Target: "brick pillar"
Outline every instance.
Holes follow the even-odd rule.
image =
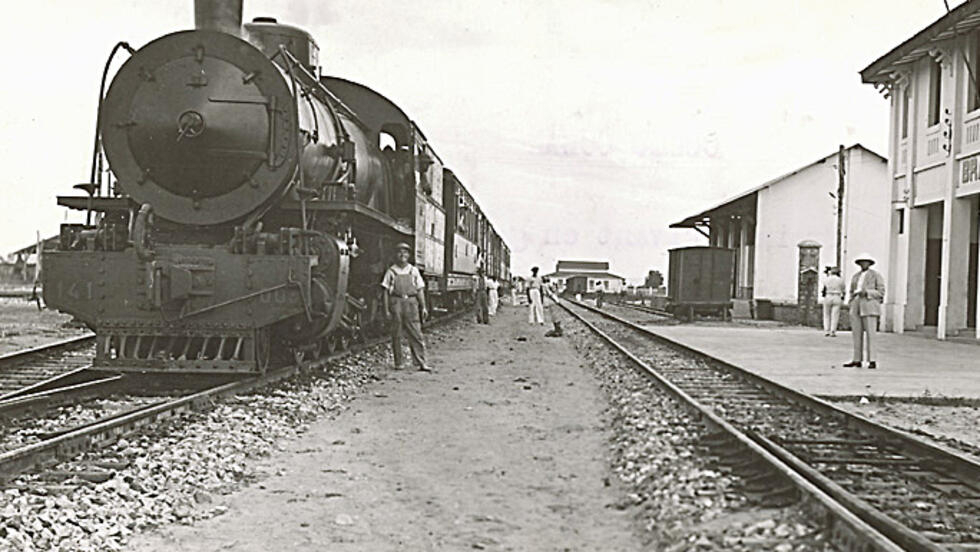
[[[818,288],[819,282],[820,250],[822,246],[817,241],[805,240],[798,244],[799,251],[798,256],[798,288],[797,292],[799,320],[800,324],[811,326],[822,326],[822,313],[819,301],[819,292]]]

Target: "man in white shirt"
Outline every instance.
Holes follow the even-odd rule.
[[[830,267],[822,289],[823,301],[823,320],[825,336],[836,337],[836,331],[838,326],[841,307],[844,298],[845,290],[845,284],[840,275],[840,269],[837,267]]]
[[[487,282],[488,298],[488,312],[490,316],[495,316],[499,305],[499,289],[500,285],[495,278],[488,278]]]
[[[401,369],[403,365],[403,355],[401,345],[401,335],[403,331],[407,334],[413,362],[419,371],[434,372],[425,362],[425,345],[421,327],[421,320],[429,317],[425,296],[425,283],[418,268],[409,263],[411,248],[407,243],[400,243],[396,248],[396,262],[387,269],[381,284],[384,289],[384,312],[391,325],[393,355],[396,369]]]
[[[542,294],[544,285],[542,279],[538,277],[539,267],[532,267],[532,274],[527,283],[527,293],[529,304],[529,323],[544,325],[544,315]]]

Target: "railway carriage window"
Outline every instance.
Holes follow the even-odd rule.
[[[942,86],[942,64],[935,60],[932,64],[930,74],[930,91],[928,117],[928,125],[932,126],[940,123]]]
[[[897,234],[901,235],[904,234],[904,217],[905,209],[896,209],[897,223]]]
[[[428,175],[429,168],[434,164],[433,158],[423,151],[417,156],[417,162],[419,177],[419,183],[421,187],[426,194],[431,195],[432,191],[433,191],[432,184]]]

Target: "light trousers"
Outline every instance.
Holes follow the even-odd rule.
[[[490,316],[495,316],[499,305],[499,295],[497,289],[489,289],[488,292],[488,311]]]
[[[850,314],[851,328],[853,343],[853,356],[852,360],[855,362],[861,362],[866,348],[866,360],[873,361],[874,359],[872,346],[873,338],[877,331],[878,316],[859,316],[859,308],[856,304],[852,306]]]
[[[544,315],[541,291],[542,290],[535,288],[529,290],[530,301],[529,312],[529,323],[533,324],[535,323],[544,324]]]
[[[824,298],[823,307],[823,330],[832,334],[836,332],[838,326],[842,301],[841,296],[836,294],[829,294]]]

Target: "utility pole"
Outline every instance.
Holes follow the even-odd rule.
[[[845,186],[845,175],[846,173],[844,164],[845,156],[844,146],[840,144],[837,156],[838,179],[837,198],[837,216],[836,239],[836,266],[842,269],[842,245],[843,217]]]

